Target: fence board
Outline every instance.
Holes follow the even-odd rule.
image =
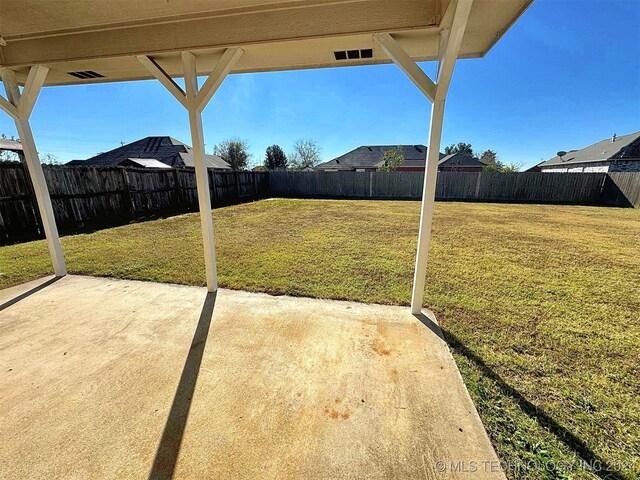
[[[44,170],[59,231],[65,233],[114,225],[155,216],[197,211],[198,205],[194,168],[160,169],[46,166]],[[640,207],[640,173],[478,173],[440,172],[436,187],[436,200],[537,203],[560,203]],[[219,172],[209,171],[211,201],[214,206],[236,203],[245,199],[267,196],[325,198],[421,199],[424,177],[423,172]],[[0,245],[42,237],[38,214],[29,178],[22,164],[0,164]]]
[[[50,193],[56,222],[60,233],[67,233],[110,226],[160,215],[197,211],[198,207],[197,193],[194,168],[185,167],[172,169],[150,169],[115,167],[84,167],[44,166],[45,176]],[[29,179],[22,164],[14,163],[0,165],[0,245],[43,237]],[[213,205],[230,204],[267,194],[269,176],[263,172],[217,172],[209,171],[212,200]]]
[[[472,173],[458,172],[439,172],[436,186],[436,200],[478,201],[489,202],[581,204],[585,205],[640,206],[640,173],[538,173],[531,172],[506,174],[493,172]],[[424,177],[422,172],[277,172],[268,173],[271,196],[321,198],[421,199]]]

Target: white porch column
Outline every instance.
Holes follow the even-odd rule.
[[[205,151],[201,111],[197,110],[195,100],[198,90],[195,56],[189,52],[182,52],[182,58],[186,90],[187,106],[194,158],[196,182],[197,188],[204,252],[207,287],[209,292],[214,292],[218,289],[217,269],[210,192],[208,172],[204,159]]]
[[[203,242],[207,288],[209,292],[215,292],[218,287],[215,246],[208,173],[205,161],[205,152],[201,113],[243,52],[241,48],[231,48],[226,50],[222,57],[208,77],[201,89],[198,88],[196,58],[191,52],[186,51],[181,53],[186,92],[151,58],[146,56],[137,56],[138,59],[186,109],[188,113],[192,142],[201,226]]]
[[[412,293],[411,310],[414,315],[421,312],[425,285],[428,251],[430,241],[440,147],[446,97],[471,8],[473,0],[452,0],[446,11],[441,25],[437,72],[437,81],[433,82],[420,68],[393,37],[388,34],[375,34],[373,38],[387,54],[432,103],[431,121],[426,162],[417,250]]]
[[[29,119],[41,88],[48,72],[48,67],[38,65],[31,67],[21,95],[13,70],[2,69],[2,76],[7,94],[8,102],[0,96],[0,108],[8,113],[14,120],[22,146],[26,165],[32,182],[37,204],[54,270],[55,276],[64,276],[67,272],[51,201],[44,174],[39,158]]]
[[[422,306],[422,299],[425,287],[428,251],[431,237],[432,223],[439,158],[445,103],[445,99],[433,101],[431,112],[431,118],[423,190],[417,248],[412,294],[411,307],[412,313],[417,314],[421,312]]]

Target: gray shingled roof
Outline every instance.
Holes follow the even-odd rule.
[[[347,153],[329,161],[320,164],[315,167],[317,169],[326,169],[353,170],[357,168],[375,168],[381,165],[384,152],[396,149],[398,145],[380,145],[378,146],[361,146]],[[425,145],[401,145],[404,155],[404,161],[403,166],[420,166],[424,167],[427,149]]]
[[[226,169],[224,170],[231,169],[230,165],[220,157],[216,155],[212,155],[206,154],[205,158],[208,168]],[[184,166],[194,166],[195,164],[193,155],[191,147],[187,147],[187,152],[180,152],[179,155],[182,161]]]
[[[441,159],[438,164],[440,166],[445,166],[474,167],[481,166],[483,167],[487,165],[487,163],[467,153],[458,152],[446,156]]]
[[[562,158],[557,155],[550,159],[540,164],[541,167],[550,166],[583,163],[608,161],[619,159],[633,159],[640,160],[640,131],[630,134],[617,136],[613,143],[611,137],[581,149],[577,150],[569,150]]]
[[[171,168],[170,166],[157,160],[152,159],[129,158],[125,159],[141,167],[146,168]]]
[[[20,152],[23,150],[20,142],[12,139],[6,138],[1,138],[0,136],[0,150],[3,150],[15,152]]]
[[[132,158],[139,159],[153,159],[173,167],[182,166],[194,166],[192,149],[187,145],[169,136],[153,136],[144,138],[92,157],[80,163],[74,161],[74,165],[93,166],[117,166],[124,160]],[[230,169],[229,164],[216,155],[206,155],[205,160],[209,168]]]

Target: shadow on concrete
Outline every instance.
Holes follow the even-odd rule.
[[[483,375],[493,381],[503,395],[513,400],[527,415],[536,420],[538,424],[552,433],[561,442],[574,452],[589,465],[597,467],[590,472],[602,479],[613,480],[624,479],[623,475],[591,450],[581,439],[564,427],[559,424],[550,416],[541,409],[524,398],[520,392],[505,382],[503,378],[491,369],[480,356],[464,345],[456,336],[445,330],[444,332],[445,340],[452,349],[472,361],[481,371]]]
[[[413,314],[414,317],[419,320],[422,324],[428,328],[441,339],[445,341],[442,331],[437,323],[430,319],[430,318],[422,312],[418,314]]]
[[[216,292],[210,293],[206,296],[188,354],[165,426],[148,479],[173,479],[174,472],[178,457],[198,377],[214,309],[216,297]]]
[[[0,311],[5,309],[32,295],[40,291],[61,279],[63,277],[54,277],[37,286],[17,296],[1,304],[0,305]]]

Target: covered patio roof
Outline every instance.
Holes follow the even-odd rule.
[[[15,69],[19,83],[25,82],[30,65],[40,64],[50,68],[45,85],[89,83],[154,78],[136,59],[135,55],[152,55],[171,76],[182,76],[182,63],[173,53],[189,50],[198,57],[198,74],[209,73],[228,47],[241,46],[246,52],[231,69],[232,73],[391,63],[390,59],[373,39],[372,33],[391,33],[403,49],[415,60],[437,60],[440,30],[451,27],[454,0],[219,0],[213,2],[206,0],[159,1],[151,0],[98,0],[79,7],[76,1],[3,0],[0,4],[0,33],[6,44],[0,48],[0,65]],[[533,0],[499,1],[499,9],[495,0],[476,0],[471,9],[458,58],[483,57]],[[345,59],[336,59],[336,52],[348,52]],[[95,72],[98,76],[84,75],[80,72]]]
[[[218,288],[215,247],[201,113],[229,73],[395,63],[432,104],[432,108],[412,298],[412,313],[419,314],[422,305],[445,102],[457,58],[483,57],[529,5],[533,0],[219,0],[215,2],[204,0],[98,0],[85,3],[79,9],[77,1],[3,0],[0,4],[0,67],[8,98],[0,97],[0,108],[13,118],[24,148],[24,156],[32,181],[55,272],[59,277],[67,273],[47,187],[29,121],[41,88],[46,85],[78,84],[156,78],[187,111],[191,134],[203,238],[207,286],[212,293]],[[417,64],[418,60],[437,60],[436,76],[432,80]],[[200,86],[197,76],[207,75],[206,81]],[[173,77],[184,77],[184,89]]]

